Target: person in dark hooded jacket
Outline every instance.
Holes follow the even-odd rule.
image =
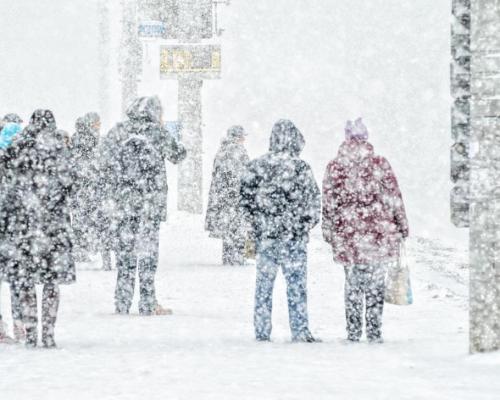
[[[36,347],[38,339],[38,322],[36,284],[43,284],[42,315],[42,342],[45,347],[55,347],[54,330],[59,302],[59,284],[73,283],[75,279],[75,267],[72,255],[72,237],[68,204],[68,197],[73,180],[69,152],[63,141],[64,133],[56,129],[56,123],[52,112],[48,110],[35,110],[28,125],[20,136],[0,157],[0,162],[5,174],[6,197],[0,220],[0,226],[3,239],[0,253],[4,259],[0,266],[4,279],[19,286],[22,317],[26,330],[26,346]]]
[[[320,192],[310,166],[299,157],[305,143],[304,137],[290,120],[280,120],[274,125],[271,136],[269,153],[249,163],[242,177],[240,193],[240,204],[244,211],[245,217],[252,227],[252,234],[256,241],[257,261],[257,270],[254,321],[256,338],[260,341],[270,341],[271,329],[272,292],[277,271],[280,266],[286,279],[290,327],[293,341],[306,342],[316,341],[309,330],[308,325],[306,278],[307,264],[307,245],[310,231],[320,220]]]
[[[77,261],[84,261],[88,259],[88,254],[96,251],[98,247],[98,212],[99,208],[98,199],[99,168],[98,149],[99,140],[100,118],[98,114],[92,112],[78,118],[75,125],[76,131],[71,139],[71,148],[76,178],[73,187],[71,203],[72,223],[75,236],[75,257]]]
[[[115,126],[104,140],[101,171],[104,175],[107,183],[107,195],[108,207],[117,237],[117,245],[116,249],[118,274],[115,295],[115,309],[117,314],[128,314],[130,309],[134,292],[136,270],[139,269],[140,291],[139,311],[141,315],[167,314],[171,311],[163,308],[157,303],[154,281],[159,256],[159,231],[161,222],[167,219],[167,194],[168,190],[165,159],[177,164],[185,158],[186,150],[177,140],[164,129],[162,121],[162,108],[160,100],[156,97],[142,97],[135,100],[127,110],[128,120]]]
[[[248,154],[243,144],[246,134],[242,126],[232,126],[228,131],[215,158],[206,217],[205,227],[211,237],[223,239],[223,251],[222,260],[224,265],[243,265],[246,236],[246,224],[239,203],[240,181],[245,167],[249,160]]]

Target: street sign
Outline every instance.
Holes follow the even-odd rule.
[[[221,74],[221,49],[220,45],[192,44],[194,45],[165,45],[160,47],[160,75],[162,79],[176,79],[180,77],[191,77],[197,79],[219,79]]]
[[[139,23],[138,28],[138,34],[140,38],[145,39],[152,39],[161,38],[165,36],[167,31],[165,22],[159,21],[144,21]]]

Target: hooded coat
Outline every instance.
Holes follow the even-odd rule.
[[[263,156],[250,162],[247,167],[241,180],[240,203],[246,218],[252,227],[253,233],[257,241],[268,239],[291,240],[308,240],[309,231],[319,222],[321,205],[320,192],[309,164],[298,158],[305,144],[304,137],[291,121],[281,120],[274,125],[271,135],[269,152]]]
[[[124,165],[127,165],[126,155],[123,150],[127,144],[133,146],[138,141],[145,141],[154,155],[149,161],[156,174],[154,185],[149,185],[148,193],[143,199],[141,209],[133,211],[152,223],[159,223],[166,220],[167,214],[167,200],[168,188],[167,181],[166,160],[176,164],[182,161],[186,156],[186,150],[181,143],[168,133],[161,123],[161,103],[157,97],[141,97],[134,101],[126,113],[129,120],[117,124],[104,139],[101,149],[101,187],[105,188],[101,196],[106,210],[114,224],[124,218],[130,211],[129,185],[122,185],[124,178],[140,180],[142,176],[124,177]]]
[[[99,116],[94,113],[88,113],[83,117],[77,119],[76,126],[76,131],[71,140],[71,144],[72,160],[74,164],[76,178],[74,183],[71,202],[72,220],[75,231],[85,234],[89,243],[86,244],[92,249],[96,249],[98,240],[97,232],[99,204],[98,192],[99,190],[99,155],[98,148],[99,140],[98,131],[93,127],[99,120]]]
[[[216,238],[223,238],[235,232],[243,230],[245,223],[242,211],[239,204],[240,186],[240,182],[246,165],[249,161],[248,153],[242,143],[239,142],[239,137],[228,136],[223,140],[220,148],[215,158],[213,170],[205,225],[205,229],[210,232],[210,236]]]
[[[71,283],[75,281],[75,266],[72,255],[72,236],[68,204],[68,199],[73,179],[69,152],[63,140],[63,132],[57,130],[55,121],[51,112],[47,110],[37,110],[33,115],[29,125],[7,150],[1,153],[0,164],[5,173],[6,198],[4,199],[0,221],[0,230],[2,237],[1,254],[3,259],[0,265],[6,279],[11,282],[21,282],[25,280],[35,284],[58,283]]]
[[[323,210],[322,229],[325,240],[332,246],[335,261],[344,265],[363,265],[394,260],[398,256],[400,241],[408,236],[409,230],[404,204],[396,177],[388,161],[384,158],[375,154],[372,145],[366,141],[348,140],[342,144],[337,157],[328,164],[323,181]]]

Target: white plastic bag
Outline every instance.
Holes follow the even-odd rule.
[[[411,286],[410,274],[407,255],[406,254],[406,250],[404,242],[402,242],[400,248],[399,256],[397,262],[390,265],[387,272],[386,281],[385,302],[390,304],[399,305],[411,305],[413,302],[413,294]]]

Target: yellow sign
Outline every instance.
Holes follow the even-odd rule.
[[[160,68],[161,76],[165,78],[173,78],[180,74],[199,75],[203,78],[207,79],[219,77],[221,70],[221,48],[217,45],[166,45],[161,47]]]

